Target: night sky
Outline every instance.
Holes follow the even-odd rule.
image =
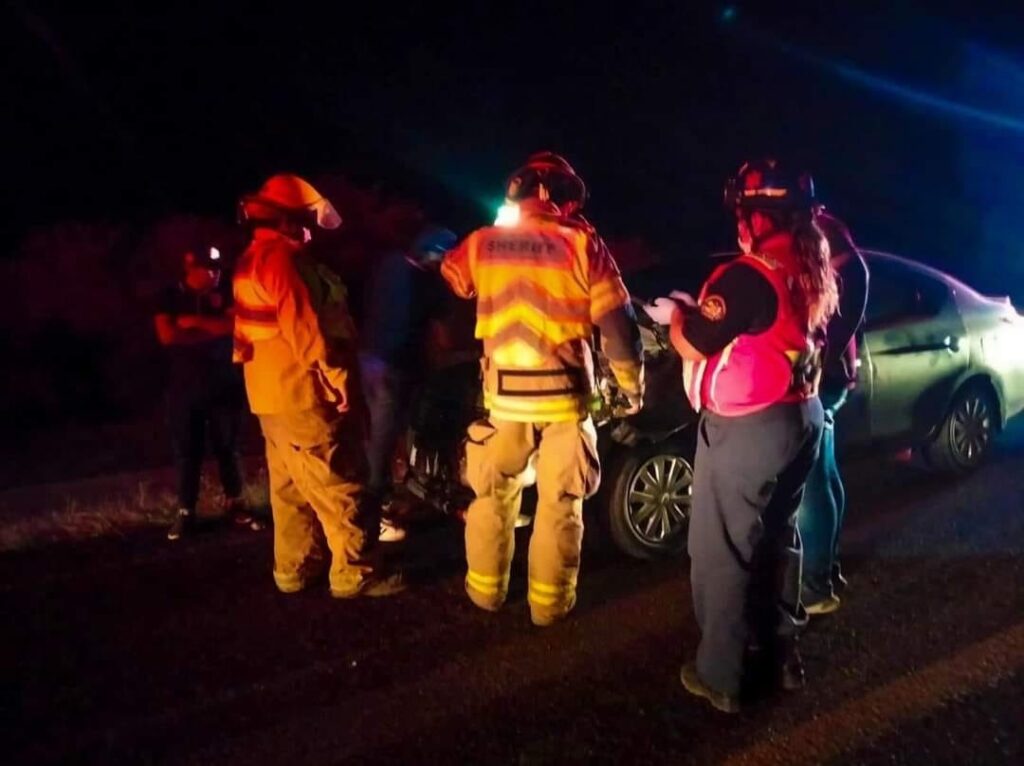
[[[313,176],[336,172],[420,199],[433,216],[463,232],[492,218],[506,174],[529,152],[545,147],[564,152],[590,183],[592,218],[610,237],[643,236],[668,257],[688,257],[730,244],[729,220],[720,207],[722,180],[744,159],[768,152],[813,171],[827,204],[850,222],[860,242],[927,259],[992,288],[1009,271],[1024,281],[1017,213],[1024,198],[1024,18],[1024,12],[964,10],[928,11],[924,4],[884,4],[885,10],[825,9],[826,4],[615,3],[616,11],[595,11],[595,3],[354,4],[267,3],[257,9],[234,3],[142,4],[111,11],[14,2],[1,9],[7,76],[2,79],[7,107],[5,252],[27,227],[71,218],[121,220],[185,211],[231,217],[235,198],[282,168]]]

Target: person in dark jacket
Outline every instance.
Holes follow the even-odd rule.
[[[408,251],[393,251],[385,254],[377,264],[371,277],[366,303],[360,363],[364,392],[370,415],[370,430],[368,442],[369,478],[367,485],[368,500],[382,506],[380,542],[394,542],[405,538],[405,532],[388,511],[390,507],[391,464],[397,442],[407,418],[412,391],[425,366],[424,351],[431,320],[443,303],[446,292],[437,272],[443,255],[456,244],[457,236],[446,228],[426,227],[416,238]]]
[[[830,613],[840,607],[839,593],[846,584],[838,559],[839,539],[845,515],[845,493],[835,454],[835,418],[857,381],[857,333],[863,323],[868,293],[869,276],[867,266],[844,223],[821,208],[816,214],[816,222],[826,237],[840,290],[839,309],[827,326],[827,336],[820,396],[824,411],[824,425],[817,459],[807,479],[804,496],[797,516],[804,550],[802,601],[807,612],[812,615]]]
[[[236,523],[259,531],[265,525],[246,511],[242,498],[243,477],[236,443],[241,421],[244,394],[240,373],[231,361],[233,321],[230,280],[221,280],[220,252],[213,248],[193,248],[184,253],[182,278],[161,293],[154,314],[154,323],[158,341],[165,348],[169,363],[169,382],[167,394],[167,416],[173,442],[177,473],[179,511],[167,535],[169,540],[177,540],[194,529],[205,445],[208,436],[216,459],[225,496],[225,514]]]

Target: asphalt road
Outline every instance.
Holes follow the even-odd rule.
[[[524,599],[522,562],[517,555],[516,589],[507,608],[496,616],[475,610],[462,595],[460,529],[449,524],[422,531],[401,550],[416,584],[409,592],[391,599],[337,602],[321,590],[286,597],[275,592],[270,575],[270,534],[224,530],[171,546],[156,534],[68,547],[52,547],[0,557],[0,759],[3,763],[486,764],[660,763],[793,764],[1024,764],[1024,429],[1016,427],[987,465],[965,481],[938,480],[910,466],[869,459],[847,465],[850,503],[845,565],[853,584],[838,614],[815,620],[802,642],[809,683],[806,691],[759,704],[738,716],[724,717],[680,689],[677,669],[697,644],[684,561],[650,564],[628,561],[599,546],[593,534],[586,550],[578,607],[569,621],[545,630],[531,627]]]

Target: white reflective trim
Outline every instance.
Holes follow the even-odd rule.
[[[708,390],[709,404],[713,409],[716,404],[715,395],[715,390],[720,372],[726,366],[731,355],[731,352],[736,342],[736,338],[723,349],[720,355],[719,360],[713,372]]]

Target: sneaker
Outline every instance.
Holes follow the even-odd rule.
[[[695,664],[691,662],[683,666],[680,673],[680,679],[684,688],[693,695],[707,699],[714,708],[724,713],[734,714],[740,712],[740,704],[738,696],[729,695],[715,690],[703,682],[697,672]]]
[[[230,522],[239,527],[246,527],[253,531],[260,531],[266,528],[266,522],[255,517],[252,513],[248,511],[242,498],[226,498],[224,505],[224,516]]]
[[[344,590],[331,589],[331,596],[340,599],[349,599],[362,596],[367,597],[384,597],[398,594],[407,588],[401,573],[396,573],[387,576],[371,575],[352,588]]]
[[[192,510],[185,508],[180,508],[174,522],[167,532],[166,536],[169,541],[175,541],[192,532],[195,521],[195,515]]]
[[[822,615],[832,613],[838,610],[841,602],[839,596],[832,594],[828,596],[810,603],[804,603],[803,605],[806,611],[809,615]]]
[[[386,518],[381,518],[379,541],[385,543],[398,542],[406,538],[406,532],[403,528],[399,527],[391,520]]]
[[[249,521],[248,527],[251,531],[258,532],[266,529],[268,525],[266,520],[255,517],[252,517],[250,523]]]

